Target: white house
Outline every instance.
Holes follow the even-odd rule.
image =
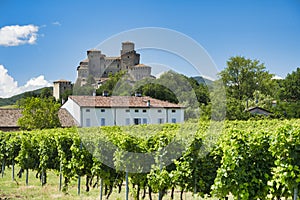
[[[101,126],[121,125],[146,124],[177,123],[184,122],[184,107],[178,104],[160,100],[149,97],[127,96],[70,96],[66,102],[62,107],[70,113],[79,125],[80,127]]]

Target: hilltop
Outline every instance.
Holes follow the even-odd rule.
[[[0,98],[0,107],[9,106],[13,105],[19,100],[23,98],[35,96],[38,96],[43,92],[41,91],[50,90],[52,94],[53,88],[54,87],[45,87],[43,88],[31,91],[28,91],[11,97],[7,98]]]

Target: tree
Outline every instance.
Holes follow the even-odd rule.
[[[120,80],[121,82],[122,77],[124,76],[126,72],[124,71],[120,71],[118,72],[113,75],[114,74],[109,74],[109,79],[102,85],[96,90],[96,94],[98,95],[102,95],[103,91],[108,92],[108,96],[109,95],[111,96],[116,88],[117,85]]]
[[[138,91],[142,91],[142,95],[146,96],[150,96],[150,97],[158,99],[175,103],[178,103],[178,101],[174,93],[169,89],[162,85],[153,83],[148,83],[139,88]]]
[[[288,118],[299,118],[300,116],[300,68],[298,68],[290,74],[287,75],[285,79],[281,80],[277,80],[278,86],[278,96],[276,105],[273,109],[273,113],[274,112],[279,116],[285,117]]]
[[[30,130],[37,129],[55,128],[60,126],[60,122],[58,117],[58,113],[60,106],[60,104],[56,102],[51,98],[42,98],[32,97],[30,98],[22,99],[17,103],[20,109],[21,107],[22,111],[22,115],[23,116],[18,119],[18,123],[22,129]]]
[[[48,98],[53,96],[53,92],[51,88],[47,87],[46,87],[41,90],[40,97],[44,98]]]
[[[296,71],[294,71],[290,74],[287,75],[283,82],[283,86],[284,88],[282,96],[283,99],[290,102],[295,102],[300,101],[300,68],[297,68]]]
[[[239,56],[231,57],[227,62],[227,66],[220,74],[223,81],[226,87],[227,96],[241,100],[252,99],[254,98],[253,94],[255,90],[257,90],[266,95],[272,95],[272,89],[275,83],[272,79],[273,75],[268,72],[263,64],[262,64],[257,60],[246,59],[246,58]]]
[[[93,94],[94,90],[95,90],[93,86],[91,85],[85,84],[87,85],[81,85],[81,80],[79,79],[77,79],[74,85],[72,94],[75,95],[87,95],[91,96]]]

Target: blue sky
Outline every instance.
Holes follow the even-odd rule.
[[[83,1],[60,0],[42,1],[29,1],[0,0],[0,97],[6,97],[19,92],[51,84],[52,80],[63,79],[76,80],[76,69],[80,61],[86,57],[86,50],[93,48],[111,36],[132,29],[146,27],[160,27],[174,30],[180,32],[193,39],[205,49],[216,65],[218,70],[223,70],[229,57],[239,55],[253,59],[257,59],[264,63],[268,71],[277,75],[283,77],[300,66],[300,0],[221,0],[177,1],[173,0],[157,1],[93,1],[89,0]],[[183,69],[183,63],[170,61],[169,65],[171,65],[180,72],[184,72],[188,75],[199,75],[190,70]],[[148,62],[146,51],[144,57],[141,51],[142,62]],[[16,38],[19,33],[23,38]],[[116,49],[117,54],[121,49]],[[159,55],[156,55],[159,62]]]

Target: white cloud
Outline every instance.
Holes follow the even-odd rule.
[[[26,44],[35,44],[36,41],[38,36],[37,31],[38,33],[39,28],[38,26],[32,25],[26,25],[22,26],[18,25],[14,25],[10,26],[5,26],[1,28],[0,29],[0,46],[16,46]]]
[[[14,80],[15,79],[8,74],[8,70],[2,65],[0,65],[0,97],[5,98],[13,96],[24,92],[29,91],[35,90],[40,88],[52,86],[52,84],[51,84],[46,80],[45,79],[43,75],[41,75],[37,77],[31,78],[26,84],[22,86],[18,86],[18,82]]]
[[[283,78],[277,75],[276,75],[273,77],[271,78],[277,80],[278,79],[279,80],[283,79]]]
[[[62,24],[58,21],[56,21],[52,23],[52,25],[61,26]]]

